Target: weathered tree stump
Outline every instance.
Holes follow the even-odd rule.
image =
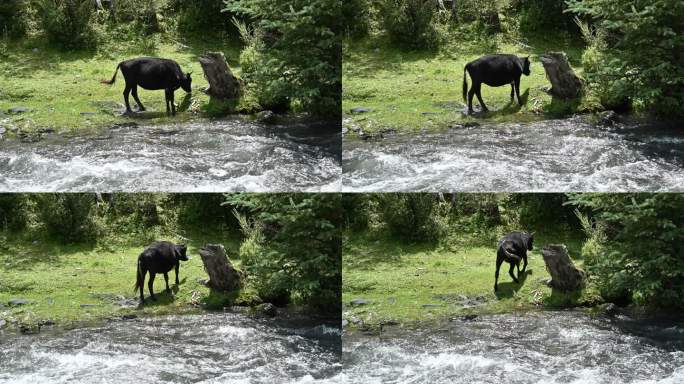
[[[548,284],[553,288],[566,292],[573,291],[578,289],[582,286],[585,275],[583,271],[577,269],[569,257],[566,246],[562,244],[551,244],[543,247],[542,254],[547,270],[553,279]]]
[[[566,54],[563,52],[550,52],[542,55],[540,58],[548,78],[552,85],[550,92],[553,95],[566,99],[571,99],[579,96],[582,88],[582,82],[575,74],[569,64]]]
[[[213,289],[225,291],[229,291],[237,289],[241,287],[241,275],[232,265],[232,263],[228,260],[225,249],[222,244],[208,244],[203,247],[199,251],[205,269],[210,279],[206,285]]]
[[[199,58],[205,77],[209,83],[209,87],[204,91],[211,96],[222,99],[238,99],[242,93],[242,81],[235,76],[230,69],[222,52],[207,52]]]

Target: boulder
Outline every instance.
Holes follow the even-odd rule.
[[[277,315],[277,309],[273,304],[269,303],[264,303],[258,305],[254,307],[254,310],[255,314],[263,316],[274,317]]]
[[[24,299],[12,299],[8,301],[8,304],[11,306],[15,306],[26,305],[30,303],[28,300]]]
[[[224,246],[220,244],[207,244],[201,248],[199,252],[206,272],[209,276],[209,281],[205,284],[210,288],[222,291],[230,291],[238,289],[242,286],[241,276],[239,271],[235,269],[227,257]]]
[[[261,123],[267,124],[271,124],[275,122],[276,118],[276,116],[272,111],[268,110],[263,110],[265,111],[258,112],[256,115],[256,120]]]
[[[235,76],[230,69],[222,52],[207,52],[199,58],[205,77],[209,83],[209,88],[204,91],[211,96],[221,99],[238,99],[241,95],[243,86],[242,81]]]
[[[354,306],[358,306],[367,305],[371,303],[369,300],[363,299],[354,299],[350,301],[350,305]]]
[[[566,54],[563,52],[550,52],[542,55],[540,58],[547,76],[552,86],[549,92],[553,95],[565,99],[570,99],[579,97],[582,89],[582,82],[575,74],[569,64]]]
[[[574,291],[582,287],[584,281],[585,273],[575,267],[568,254],[566,246],[562,244],[551,244],[543,247],[542,254],[547,269],[552,278],[549,284],[550,287],[566,292]]]

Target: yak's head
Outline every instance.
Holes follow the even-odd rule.
[[[527,245],[527,249],[529,250],[533,250],[534,232],[533,232],[528,235]]]
[[[530,74],[530,65],[529,56],[523,59],[523,69],[522,71],[524,75],[529,76]]]
[[[183,245],[174,245],[174,249],[176,258],[178,260],[184,261],[188,261],[189,260],[186,254],[187,249],[187,245],[181,244]]]
[[[188,72],[185,77],[185,79],[181,80],[181,88],[188,93],[191,93],[191,83],[192,81],[190,72]]]

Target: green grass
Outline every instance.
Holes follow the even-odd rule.
[[[0,110],[6,113],[9,108],[19,106],[31,108],[32,112],[4,116],[0,115],[0,121],[10,118],[10,123],[27,132],[43,128],[51,128],[58,132],[95,129],[104,126],[134,121],[141,123],[160,123],[185,121],[204,115],[203,110],[212,107],[209,103],[209,97],[201,91],[207,86],[198,58],[205,51],[223,51],[230,66],[239,75],[238,61],[240,49],[238,42],[216,38],[181,42],[169,36],[156,35],[151,38],[153,42],[142,46],[131,43],[111,43],[94,51],[83,51],[67,52],[53,49],[39,40],[26,40],[11,42],[0,42]],[[110,80],[119,61],[140,56],[157,56],[177,60],[184,72],[193,72],[192,94],[188,98],[183,90],[176,91],[175,96],[179,111],[176,117],[167,116],[163,91],[151,91],[139,89],[139,97],[148,110],[131,117],[122,116],[114,112],[112,106],[123,102],[124,79],[119,71],[115,84],[111,86],[101,84],[100,80]],[[130,96],[131,107],[136,110],[137,106]]]
[[[133,314],[143,316],[197,312],[204,308],[212,309],[242,301],[247,302],[253,299],[253,292],[248,286],[239,292],[215,293],[199,283],[198,279],[208,280],[198,250],[205,243],[223,243],[230,257],[236,254],[240,243],[239,238],[223,234],[193,234],[194,241],[188,243],[189,261],[180,263],[180,285],[175,287],[175,272],[169,272],[169,281],[173,294],[166,293],[163,275],[157,275],[153,286],[158,298],[156,302],[148,300],[147,279],[145,285],[146,304],[141,308],[124,308],[114,303],[114,299],[120,295],[128,299],[138,300],[138,294],[133,291],[136,278],[136,259],[146,244],[115,245],[106,247],[82,244],[72,245],[62,245],[49,241],[2,237],[0,244],[0,300],[6,307],[0,309],[0,318],[12,324],[32,326],[48,320],[64,327],[76,326],[85,323],[102,321],[107,318]],[[8,301],[16,298],[26,299],[30,301],[28,305],[8,306]],[[231,259],[235,266],[239,268],[239,260]],[[94,306],[81,307],[81,303]]]
[[[550,86],[541,63],[538,58],[543,52],[563,50],[567,53],[572,67],[578,75],[582,74],[581,61],[582,47],[581,42],[566,38],[542,38],[528,43],[535,48],[527,48],[511,40],[504,39],[502,34],[479,39],[454,36],[449,45],[438,51],[403,51],[391,45],[379,35],[359,41],[345,41],[343,52],[343,111],[352,126],[357,126],[367,133],[371,134],[390,128],[402,132],[414,132],[420,130],[439,130],[459,124],[485,119],[499,122],[530,121],[559,116],[579,110],[591,108],[591,100],[565,101],[554,99],[543,90]],[[531,57],[531,75],[521,77],[521,96],[525,104],[521,107],[510,99],[510,86],[490,87],[483,85],[482,96],[490,112],[473,116],[466,116],[462,92],[463,71],[465,64],[481,56],[494,53],[509,53]],[[350,109],[360,106],[370,108],[371,112],[351,115]],[[476,97],[472,105],[480,107]],[[473,84],[468,76],[468,86]]]
[[[598,300],[597,292],[591,286],[570,295],[554,291],[543,282],[549,278],[540,251],[544,244],[563,243],[568,247],[570,256],[578,268],[582,268],[583,263],[580,257],[581,237],[577,235],[562,234],[546,235],[540,234],[535,237],[536,248],[529,253],[527,273],[521,284],[515,284],[508,274],[508,264],[502,265],[499,281],[499,291],[495,294],[493,289],[496,253],[496,244],[440,247],[432,244],[402,244],[394,240],[378,237],[349,235],[344,243],[343,264],[343,317],[353,323],[353,317],[362,320],[366,327],[372,328],[389,321],[407,325],[430,321],[438,321],[469,314],[499,313],[533,309],[595,304]],[[481,298],[483,304],[465,309],[461,303],[461,295],[471,298]],[[371,304],[358,306],[350,305],[350,301],[359,298],[369,300]]]

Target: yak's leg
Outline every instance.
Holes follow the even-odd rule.
[[[138,105],[141,112],[146,110],[142,103],[141,102],[138,96],[137,89],[137,85],[134,85],[132,89],[132,94],[134,99]]]
[[[511,276],[515,283],[519,283],[518,279],[516,277],[513,272],[514,266],[514,264],[512,263],[510,263],[509,274]]]
[[[496,267],[495,276],[495,282],[494,287],[495,293],[498,289],[498,280],[500,267],[503,261],[503,258],[499,257],[497,257]]]
[[[474,85],[468,92],[468,113],[471,114],[474,112],[472,106],[473,98],[475,94],[475,90]]]
[[[141,276],[138,287],[140,291],[140,304],[142,305],[144,302],[144,284],[145,276],[147,272],[146,270],[141,268],[140,272],[139,272]]]
[[[132,113],[129,102],[129,95],[131,91],[131,86],[130,88],[128,84],[125,87],[123,94],[127,113]]]
[[[474,85],[475,93],[481,106],[483,112],[487,112],[488,110],[481,96],[481,83],[478,83],[476,87]]]
[[[178,262],[175,266],[175,282],[178,287],[179,284],[179,264]]]
[[[148,288],[150,295],[150,299],[154,301],[156,301],[156,297],[154,295],[153,288],[153,284],[155,277],[155,273],[150,271],[150,275],[148,283]]]
[[[511,85],[511,91],[510,96],[511,100],[514,100],[514,98],[515,84],[512,80]]]
[[[176,114],[176,110],[174,96],[175,91],[172,89],[170,90],[169,91],[169,96],[171,106],[172,114],[173,115],[175,116]]]
[[[166,111],[168,113],[170,113],[169,97],[169,93],[168,89],[165,89],[165,93]]]
[[[523,253],[522,257],[524,264],[522,269],[523,273],[526,271],[526,268],[528,264],[527,257],[527,252]]]
[[[519,105],[522,106],[523,104],[520,97],[519,88],[520,82],[520,78],[517,78],[514,83],[515,83],[515,88],[518,101]]]
[[[170,290],[168,282],[168,273],[166,272],[165,271],[164,276],[166,287],[166,291],[169,292],[170,292]]]

